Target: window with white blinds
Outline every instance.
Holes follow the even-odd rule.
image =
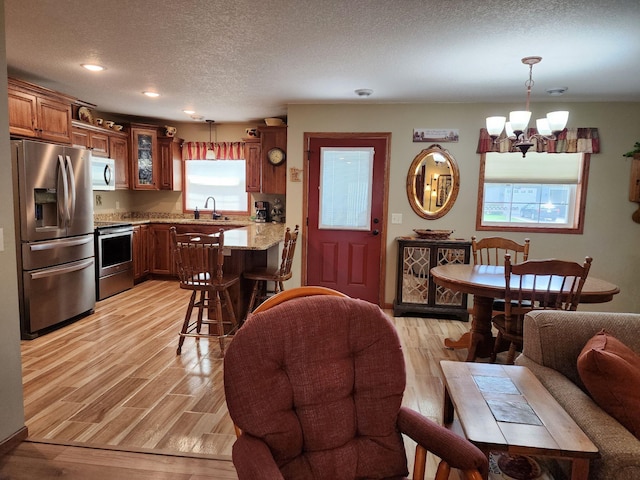
[[[370,230],[371,224],[371,203],[372,193],[374,148],[322,147],[320,154],[320,180],[319,185],[320,193],[318,229],[328,229]]]
[[[580,153],[552,154],[529,152],[524,159],[520,153],[506,153],[488,152],[481,157],[480,200],[476,223],[477,230],[534,231],[544,231],[578,233],[582,233],[584,203],[586,196],[586,175],[588,171],[589,154]]]

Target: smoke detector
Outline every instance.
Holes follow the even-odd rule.
[[[564,94],[568,89],[568,87],[553,87],[546,90],[547,93],[552,96],[560,96]]]
[[[360,97],[368,97],[373,94],[373,90],[369,89],[356,89],[354,92]]]

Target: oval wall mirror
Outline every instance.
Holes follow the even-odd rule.
[[[456,161],[450,153],[439,145],[435,144],[420,152],[414,159],[410,167],[407,177],[406,189],[409,202],[415,213],[426,219],[436,219],[442,217],[451,209],[457,197],[460,183],[459,170]]]

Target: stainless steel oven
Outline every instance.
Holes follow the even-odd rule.
[[[96,299],[100,300],[129,289],[133,287],[134,281],[132,252],[133,244],[133,226],[129,223],[113,223],[106,222],[95,224],[96,279]]]

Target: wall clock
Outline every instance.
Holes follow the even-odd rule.
[[[285,152],[280,148],[276,147],[270,149],[267,153],[267,159],[271,164],[276,166],[281,164],[285,161],[286,157]]]

